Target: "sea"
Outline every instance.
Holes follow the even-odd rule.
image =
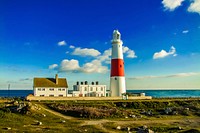
[[[200,89],[195,89],[197,90],[127,90],[128,93],[145,93],[146,96],[152,96],[154,98],[176,98],[193,97],[200,97]],[[33,94],[33,90],[0,90],[0,97],[25,97],[30,94]]]

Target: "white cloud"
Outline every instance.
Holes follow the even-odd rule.
[[[188,8],[187,11],[190,12],[198,13],[200,16],[200,0],[193,0],[193,1]]]
[[[127,53],[127,56],[125,57],[130,58],[137,58],[137,56],[136,56],[134,51],[133,50],[129,50]]]
[[[124,51],[122,52],[128,55],[125,57],[130,58],[137,58],[137,56],[136,56],[134,51],[125,46],[124,45],[122,50]]]
[[[58,67],[58,65],[56,64],[51,64],[53,65],[49,65],[49,69],[54,69]]]
[[[75,47],[76,46],[70,45],[69,48],[74,49]]]
[[[59,66],[59,71],[62,72],[76,72],[91,73],[104,73],[108,72],[108,68],[107,66],[103,66],[100,60],[94,60],[90,62],[83,64],[83,65],[81,68],[79,65],[79,61],[77,60],[73,60],[75,59],[70,60],[64,59],[61,63],[60,68]]]
[[[166,11],[167,10],[172,11],[176,9],[177,7],[181,6],[181,5],[184,0],[163,0],[162,3]]]
[[[73,55],[87,56],[91,56],[95,57],[101,54],[98,50],[85,48],[82,49],[78,47],[77,49],[76,47],[72,54]]]
[[[187,73],[180,73],[168,75],[158,76],[145,76],[137,77],[129,78],[127,79],[140,80],[146,79],[159,78],[169,78],[184,77],[188,77],[200,75],[200,73],[194,72],[189,72]]]
[[[77,48],[71,45],[70,48],[73,48],[74,50],[72,53],[72,55],[89,56],[93,56],[95,59],[80,66],[79,65],[79,61],[74,59],[70,60],[64,59],[61,63],[59,67],[57,64],[50,65],[49,68],[49,69],[53,69],[58,68],[59,71],[62,72],[75,72],[92,73],[105,73],[109,71],[108,68],[108,66],[104,64],[110,64],[111,60],[111,48],[108,49],[103,52],[103,54],[101,54],[98,50],[85,48],[81,48],[79,47]],[[123,47],[123,52],[126,53],[128,58],[136,58],[135,53],[135,52],[127,47]]]
[[[64,40],[59,42],[58,43],[59,46],[63,46],[67,44]]]
[[[123,47],[122,51],[123,49],[123,53],[125,53],[130,49],[128,47],[124,46]]]
[[[102,66],[101,61],[97,60],[92,60],[94,61],[84,64],[83,67],[81,69],[83,72],[88,73],[104,73],[108,72],[108,68],[106,66]]]
[[[59,66],[59,71],[64,72],[72,72],[79,71],[80,67],[79,65],[79,61],[74,59],[69,60],[65,59],[61,62],[60,68]]]
[[[183,34],[187,34],[189,31],[190,30],[186,30],[182,31]]]
[[[110,64],[111,60],[110,56],[111,58],[111,48],[106,50],[105,50],[103,54],[97,57],[97,60],[101,60],[99,61],[103,62],[107,64]]]
[[[153,59],[157,59],[166,57],[170,55],[177,56],[175,47],[171,46],[170,50],[169,51],[169,52],[164,51],[166,50],[162,50],[159,52],[154,53],[153,58]]]

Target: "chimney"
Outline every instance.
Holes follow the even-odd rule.
[[[58,74],[56,74],[55,77],[56,84],[58,84]]]

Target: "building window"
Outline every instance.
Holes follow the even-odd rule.
[[[98,91],[98,87],[96,87],[96,91]]]
[[[62,89],[62,91],[65,91],[65,89]]]
[[[38,91],[41,91],[41,88],[38,88]]]
[[[85,94],[85,97],[87,97],[87,94]]]
[[[42,91],[45,91],[45,88],[42,88]]]
[[[59,95],[59,97],[63,97],[63,95]]]
[[[61,88],[59,88],[58,91],[61,91]]]
[[[40,95],[40,97],[44,97],[44,95]]]
[[[54,91],[54,88],[51,88],[48,90],[53,91]]]
[[[93,87],[90,87],[90,91],[93,91]]]
[[[48,96],[50,97],[54,97],[54,95],[52,94],[50,95]]]
[[[101,91],[103,91],[103,87],[101,87]]]
[[[87,87],[85,87],[85,91],[87,91]]]
[[[101,97],[103,97],[103,94],[101,94]]]

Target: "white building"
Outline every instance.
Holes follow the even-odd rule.
[[[55,78],[34,78],[34,83],[33,87],[34,91],[34,96],[49,97],[65,97],[67,95],[68,89],[68,85],[66,79],[67,78],[58,78],[58,75],[56,74]]]
[[[87,82],[88,81],[83,82],[80,82],[80,85],[78,81],[76,85],[73,85],[73,89],[72,96],[75,97],[106,97],[106,85],[99,85],[99,84],[97,81],[96,83],[92,82],[93,83],[89,85]]]

